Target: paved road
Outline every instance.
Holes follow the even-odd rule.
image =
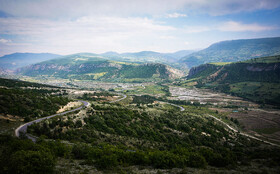
[[[108,102],[110,103],[114,103],[122,100],[128,97],[127,96],[127,95],[120,93],[113,93],[115,94],[124,96],[122,98],[112,101]]]
[[[183,107],[172,103],[160,101],[156,101],[158,102],[167,104],[180,108],[180,111],[184,111],[186,109],[184,108]]]
[[[267,144],[269,144],[275,146],[280,147],[280,145],[267,141],[261,139],[245,133],[240,132],[229,125],[220,119],[217,118],[211,115],[207,115],[210,117],[220,122],[228,127],[228,128],[234,132],[239,133],[239,134],[250,138],[253,139],[263,142]]]
[[[24,124],[18,127],[15,131],[15,134],[18,138],[22,133],[27,135],[26,136],[34,142],[36,141],[36,137],[35,137],[31,135],[26,134],[26,133],[27,131],[27,127],[35,123],[41,122],[42,121],[53,117],[67,114],[75,111],[80,110],[85,107],[89,105],[89,103],[85,101],[79,101],[83,103],[83,106],[81,106],[78,108],[71,110],[60,113],[45,117],[37,119],[38,120],[34,120],[30,122]]]

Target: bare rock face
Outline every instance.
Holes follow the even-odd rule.
[[[167,74],[169,74],[169,78],[176,79],[174,78],[179,78],[184,76],[184,73],[181,71],[177,69],[175,69],[169,66],[166,66],[166,68],[169,73]]]

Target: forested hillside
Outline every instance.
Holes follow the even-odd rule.
[[[205,107],[190,105],[185,107],[187,112],[182,112],[175,108],[160,104],[141,104],[141,107],[133,107],[133,104],[124,106],[119,104],[102,104],[94,102],[91,108],[87,108],[87,116],[81,116],[71,115],[53,118],[52,119],[32,126],[29,132],[38,136],[44,135],[52,139],[61,139],[69,141],[73,143],[80,143],[73,146],[72,152],[75,158],[85,160],[87,164],[96,166],[100,169],[112,169],[118,166],[129,166],[133,165],[152,166],[155,168],[181,168],[188,167],[203,168],[208,165],[218,167],[234,166],[238,161],[243,162],[254,159],[259,157],[252,156],[259,145],[256,141],[247,139],[237,135],[225,129],[223,125],[217,123],[211,118],[206,115],[209,114],[219,116],[213,111],[209,110]],[[261,158],[265,158],[265,154],[261,153]],[[275,160],[277,158],[270,156]],[[82,142],[87,144],[79,144]]]
[[[279,84],[280,80],[280,56],[271,56],[269,57],[257,58],[241,62],[224,64],[226,63],[216,63],[206,64],[195,67],[191,69],[188,77],[188,81],[197,81],[197,87],[202,87],[209,88],[232,94],[233,95],[237,95],[260,103],[267,104],[279,105],[280,94],[279,90],[280,88]]]

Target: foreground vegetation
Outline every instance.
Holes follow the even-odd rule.
[[[86,115],[71,115],[54,118],[32,126],[28,129],[30,133],[39,136],[43,135],[51,139],[59,139],[66,140],[74,144],[72,151],[74,158],[83,159],[89,165],[93,165],[101,169],[112,169],[118,166],[129,166],[133,165],[152,166],[155,168],[179,168],[190,167],[203,168],[209,165],[216,167],[225,167],[234,166],[240,163],[246,163],[254,159],[263,158],[269,161],[273,164],[278,164],[279,160],[278,155],[268,156],[270,150],[261,150],[259,142],[251,140],[225,129],[224,126],[216,122],[211,118],[207,117],[207,114],[217,115],[217,113],[200,106],[185,106],[186,112],[181,112],[175,109],[166,109],[158,104],[152,104],[148,101],[154,98],[145,97],[144,99],[151,104],[140,104],[137,108],[132,105],[124,106],[117,104],[107,104],[93,103],[93,107],[87,109]],[[135,101],[143,100],[143,98],[136,97]],[[274,152],[279,151],[274,148]]]
[[[90,93],[80,93],[76,95],[81,99],[90,101],[91,105],[86,109],[40,122],[29,127],[28,133],[40,137],[35,144],[29,140],[16,138],[6,135],[0,135],[0,173],[63,173],[57,167],[63,160],[66,164],[78,160],[80,165],[87,166],[81,172],[87,173],[88,165],[95,170],[120,173],[129,168],[137,166],[143,168],[155,169],[159,171],[177,168],[179,172],[184,173],[184,169],[193,168],[204,170],[214,169],[234,170],[240,167],[246,167],[254,163],[271,168],[272,172],[280,168],[279,148],[273,147],[243,136],[228,129],[224,125],[210,117],[212,115],[223,120],[234,127],[240,126],[237,120],[228,118],[227,114],[208,109],[207,105],[203,105],[198,102],[167,100],[167,96],[170,95],[168,87],[158,83],[152,85],[140,86],[124,91],[128,96],[124,102],[108,103],[118,95],[113,89],[109,91],[97,91]],[[50,114],[57,111],[60,107],[68,102],[66,92],[62,89],[36,84],[15,83],[11,81],[4,80],[6,84],[1,89],[1,101],[6,114],[17,114],[26,120]],[[159,100],[177,104],[186,108],[183,112],[177,107],[164,103],[157,102]],[[243,87],[243,92],[247,89],[241,81],[239,85],[231,86],[237,93],[239,88]],[[70,173],[70,169],[65,169],[64,173]],[[249,88],[247,92],[251,92],[255,88]],[[14,110],[10,108],[19,108],[23,110]],[[35,115],[38,111],[42,115]],[[27,88],[32,85],[32,89]]]

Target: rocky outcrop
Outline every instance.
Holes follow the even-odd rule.
[[[190,78],[199,73],[209,68],[216,68],[217,66],[210,64],[205,64],[195,67],[191,68],[188,74],[187,78]]]

